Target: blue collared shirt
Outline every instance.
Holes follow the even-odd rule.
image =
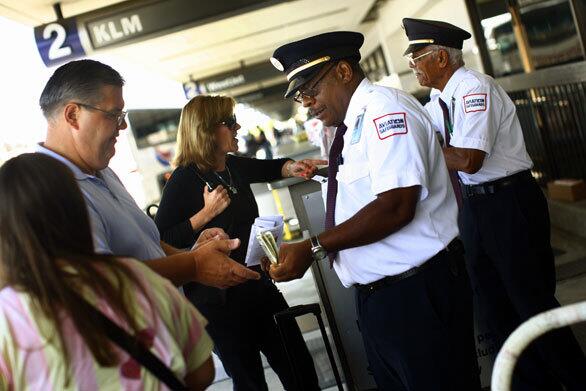
[[[160,245],[160,234],[154,222],[141,210],[113,171],[109,168],[99,171],[99,176],[93,176],[83,172],[69,160],[39,144],[37,147],[36,152],[48,155],[66,164],[72,171],[84,196],[87,206],[92,227],[95,250],[99,253],[111,254],[131,257],[141,260],[147,260],[165,257],[165,254]]]

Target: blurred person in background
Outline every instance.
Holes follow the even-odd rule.
[[[314,175],[317,164],[328,164],[321,160],[309,160],[295,161],[288,159],[265,160],[234,156],[238,148],[236,134],[240,127],[234,113],[235,102],[231,97],[202,95],[194,98],[183,108],[178,131],[177,153],[174,163],[177,167],[165,187],[155,220],[164,241],[178,248],[191,247],[202,228],[221,227],[230,237],[240,239],[242,245],[230,254],[234,260],[244,264],[252,224],[259,215],[258,207],[251,189],[250,183],[268,182],[283,178],[295,176],[308,178]],[[287,390],[295,389],[295,382],[273,315],[288,308],[287,302],[270,279],[264,274],[260,280],[250,281],[226,290],[213,289],[197,284],[189,284],[184,287],[185,294],[209,320],[208,330],[216,345],[215,349],[234,385],[234,390],[267,390],[260,354],[261,350]],[[312,360],[297,324],[293,320],[286,331],[291,337],[292,343],[286,347],[298,358],[302,370],[303,390],[319,390],[317,377]],[[252,266],[254,270],[260,272],[260,266]]]
[[[265,155],[265,159],[272,159],[273,157],[272,147],[270,143],[267,138],[264,130],[258,126],[256,127],[255,136],[255,140],[258,147],[258,149],[262,149],[264,151]]]
[[[183,298],[175,287],[143,264],[132,259],[97,254],[94,248],[88,213],[83,196],[69,168],[57,160],[42,154],[24,154],[7,161],[0,169],[0,321],[0,390],[35,390],[166,389],[155,375],[139,364],[124,350],[109,339],[107,326],[94,311],[98,311],[138,340],[192,390],[202,390],[213,381],[214,369],[211,354],[213,344],[205,329],[206,319]]]

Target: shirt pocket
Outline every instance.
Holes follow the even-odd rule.
[[[337,180],[345,184],[350,184],[358,180],[369,176],[370,173],[368,163],[354,163],[350,164],[344,165],[339,166],[339,170],[336,177]]]

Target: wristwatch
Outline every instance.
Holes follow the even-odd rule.
[[[326,257],[327,256],[327,252],[323,246],[320,243],[318,239],[317,235],[310,237],[311,247],[312,245],[311,250],[312,258],[316,261],[320,261]]]

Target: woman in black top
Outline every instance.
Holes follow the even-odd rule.
[[[190,248],[203,228],[222,227],[231,238],[240,238],[241,244],[230,256],[235,260],[244,264],[251,226],[258,215],[258,207],[250,187],[250,183],[271,181],[290,176],[310,177],[316,172],[316,164],[327,163],[319,160],[293,161],[289,159],[261,160],[228,155],[238,150],[236,132],[240,128],[233,113],[235,103],[232,98],[217,96],[199,96],[194,98],[183,108],[178,132],[177,153],[175,160],[177,167],[165,187],[155,220],[164,241],[178,248]],[[260,280],[249,281],[238,286],[222,290],[193,283],[184,286],[185,294],[209,320],[208,331],[216,344],[215,350],[233,381],[235,390],[267,390],[259,351],[263,352],[286,389],[319,390],[313,362],[296,323],[288,324],[289,342],[288,347],[297,359],[296,366],[302,373],[303,384],[297,387],[272,315],[289,307],[270,279],[264,275]],[[261,267],[251,267],[259,272]]]

